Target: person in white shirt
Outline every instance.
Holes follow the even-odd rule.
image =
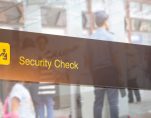
[[[32,102],[32,100],[30,94],[28,90],[24,85],[24,83],[16,83],[13,87],[8,98],[8,104],[9,112],[13,113],[13,116],[15,116],[11,118],[27,118],[27,117],[31,118],[35,118],[35,114],[34,109]]]

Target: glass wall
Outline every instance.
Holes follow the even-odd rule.
[[[116,38],[115,42],[132,43],[137,44],[150,45],[151,33],[151,2],[148,0],[144,0],[144,2],[140,2],[136,0],[133,3],[133,0],[36,0],[0,0],[0,28],[13,30],[24,31],[47,34],[67,36],[77,37],[90,39],[93,33],[95,33],[98,29],[94,18],[96,11],[105,11],[109,16],[108,22],[109,24],[109,30]],[[31,118],[36,116],[36,114],[51,118],[102,118],[125,118],[151,118],[151,91],[134,88],[109,88],[88,86],[76,85],[59,84],[36,82],[38,83],[27,82],[1,81],[8,78],[0,78],[0,97],[1,101],[0,108],[0,117],[6,113],[7,109],[10,110],[7,106],[7,97],[13,98],[12,95],[19,98],[15,101],[19,100],[20,101],[25,97],[29,98],[27,100],[23,101],[22,105],[29,108],[28,103],[32,109],[29,109],[32,111],[26,111],[21,114],[26,115],[26,112],[30,112]],[[8,104],[14,104],[9,101]],[[43,112],[42,113],[43,109],[48,110]],[[19,41],[16,45],[20,45]],[[131,82],[138,83],[132,80]],[[40,118],[44,118],[43,116]],[[88,72],[87,70],[84,71]]]

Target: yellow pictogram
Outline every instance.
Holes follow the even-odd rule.
[[[0,42],[0,65],[9,65],[10,63],[10,44],[6,43]]]

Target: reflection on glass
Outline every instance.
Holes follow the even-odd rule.
[[[44,106],[49,108],[50,111],[47,111],[43,114],[41,110],[39,114],[43,118],[42,114],[43,115],[48,118],[68,118],[73,116],[76,115],[76,118],[81,118],[79,117],[86,118],[90,117],[93,118],[98,118],[98,116],[102,115],[102,118],[127,118],[128,116],[136,118],[149,118],[151,115],[151,99],[150,94],[151,92],[148,90],[139,90],[141,98],[141,101],[137,102],[138,101],[137,96],[133,96],[133,102],[129,102],[129,91],[124,89],[104,88],[95,88],[88,86],[73,86],[79,88],[75,92],[71,94],[70,90],[71,86],[65,85],[57,85],[47,86],[48,87],[52,88],[46,91],[55,91],[53,90],[57,91],[49,96],[49,94],[47,97],[43,97],[44,94],[38,94],[39,88],[45,88],[46,86],[42,86],[38,83],[26,83],[22,82],[4,81],[0,81],[0,88],[1,86],[0,97],[0,116],[3,116],[3,118],[7,118],[6,115],[15,116],[12,118],[19,116],[23,118],[26,117],[27,113],[32,117],[30,118],[35,118],[36,113],[36,109],[35,105],[39,105],[37,106],[42,110],[43,108],[43,104],[45,104]],[[18,101],[20,103],[18,108],[16,107]],[[77,96],[73,99],[71,96],[74,94],[74,96]],[[36,96],[37,101],[33,100],[33,99]],[[16,112],[13,112],[15,107]],[[114,116],[117,114],[118,112],[118,116]],[[73,108],[75,108],[74,111],[73,110],[72,112]],[[29,108],[28,110],[25,108]],[[54,116],[51,115],[53,114]]]

